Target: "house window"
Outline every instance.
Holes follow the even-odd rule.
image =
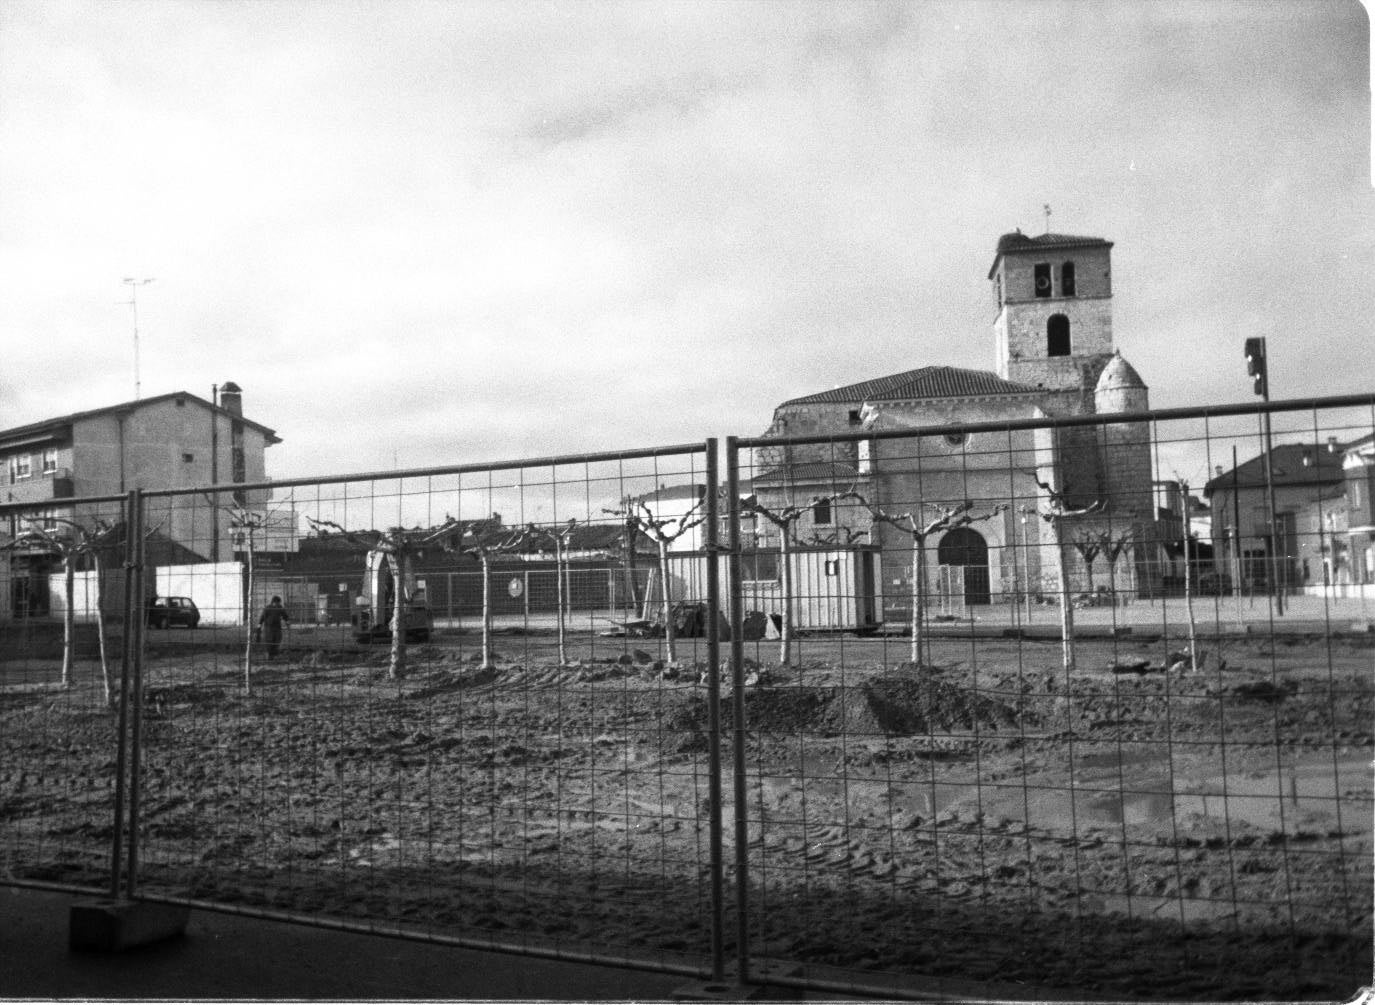
[[[1075,267],[1073,262],[1066,262],[1062,264],[1061,273],[1061,290],[1062,296],[1068,297],[1075,296],[1076,289],[1075,282]]]
[[[778,554],[774,550],[741,553],[741,571],[742,579],[746,581],[765,581],[774,582],[778,581]]]
[[[194,462],[194,454],[190,452],[184,452],[182,455],[183,462],[188,463]]]
[[[10,462],[12,480],[27,478],[31,476],[31,455],[26,454],[12,456]]]
[[[860,410],[849,410],[848,417],[849,424],[853,426],[862,424],[862,418]]]
[[[1052,357],[1061,356],[1067,356],[1071,355],[1070,324],[1069,320],[1064,314],[1055,314],[1050,316],[1047,323],[1047,355]]]
[[[819,499],[813,504],[812,511],[813,521],[814,525],[829,525],[832,521],[831,499]]]
[[[57,457],[58,453],[56,448],[48,448],[44,450],[42,457],[42,470],[44,474],[51,474],[56,472],[57,468]]]
[[[1051,267],[1050,263],[1039,263],[1034,266],[1034,286],[1035,296],[1039,298],[1049,298],[1052,294]]]
[[[872,469],[872,440],[862,440],[857,445],[857,473],[861,475],[866,475],[871,473]]]

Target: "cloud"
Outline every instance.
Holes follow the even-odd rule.
[[[991,303],[985,275],[999,233],[1039,227],[1048,201],[1056,228],[1114,239],[1116,337],[1163,406],[1245,395],[1235,356],[1244,325],[1264,325],[1294,395],[1359,386],[1368,367],[1304,367],[1304,352],[1368,362],[1371,270],[1367,54],[1359,12],[1339,5],[1154,4],[1123,8],[1081,3],[472,5],[358,3],[189,6],[136,3],[0,7],[0,334],[8,353],[0,390],[0,426],[130,397],[133,356],[122,275],[157,276],[141,303],[144,393],[239,381],[251,415],[283,434],[271,468],[278,475],[418,463],[757,433],[782,399],[923,364],[992,366]],[[1199,364],[1185,373],[1174,362],[1184,344]]]

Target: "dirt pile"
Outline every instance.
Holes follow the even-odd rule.
[[[899,672],[849,687],[788,685],[751,688],[746,693],[746,719],[751,732],[829,736],[961,734],[1006,731],[1035,719],[1023,701],[1000,694],[966,687],[931,674]],[[678,749],[684,753],[706,749],[707,704],[704,698],[695,696],[672,710],[664,726],[683,737]],[[732,713],[729,698],[722,698],[722,722],[730,724]]]
[[[1024,721],[1027,711],[1019,701],[1008,701],[1002,696],[959,685],[927,672],[916,671],[878,677],[838,695],[831,707],[828,726],[852,735],[875,734],[921,735],[935,733],[960,733],[1007,730]]]

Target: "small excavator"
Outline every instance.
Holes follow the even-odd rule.
[[[357,599],[353,620],[356,641],[367,643],[390,642],[392,635],[392,620],[394,611],[396,582],[386,552],[373,548],[367,553],[363,592]],[[416,589],[416,578],[413,572],[408,572],[402,585],[402,616],[406,643],[424,643],[430,640],[433,627],[433,617],[424,597],[424,593]]]

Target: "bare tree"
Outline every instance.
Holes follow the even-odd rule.
[[[792,560],[792,545],[797,523],[807,511],[822,503],[830,505],[853,494],[853,488],[847,491],[823,496],[813,496],[806,505],[790,504],[774,509],[759,502],[757,495],[752,494],[740,498],[742,515],[761,516],[779,530],[779,550],[782,603],[779,661],[782,666],[791,666],[794,590]]]
[[[255,570],[256,534],[265,524],[268,516],[266,512],[250,510],[246,506],[237,503],[219,508],[229,515],[230,531],[242,534],[243,551],[245,555],[245,572],[243,600],[244,621],[243,688],[245,693],[251,693],[252,653],[254,637],[253,612],[253,590]]]
[[[624,549],[624,560],[632,611],[638,613],[641,609],[641,599],[639,590],[637,561],[638,557],[637,541],[639,533],[638,523],[633,515],[625,517],[623,527]]]
[[[855,499],[869,510],[875,521],[885,523],[907,534],[911,539],[912,559],[911,643],[910,660],[918,668],[929,665],[929,641],[925,638],[926,574],[925,543],[931,535],[946,532],[990,519],[1007,509],[1006,504],[997,504],[990,512],[975,515],[972,501],[951,505],[919,503],[911,510],[900,513],[889,512],[869,503],[858,492],[847,492],[842,496]],[[925,509],[937,514],[928,520],[923,515]]]
[[[543,539],[552,544],[555,558],[557,613],[557,631],[559,660],[562,665],[570,662],[566,644],[566,611],[565,580],[568,547],[577,524],[576,519],[570,518],[565,524],[548,526],[529,525],[529,535],[538,540]]]
[[[829,533],[824,533],[814,530],[807,543],[815,545],[828,546],[851,547],[862,539],[868,539],[871,535],[870,531],[841,526],[833,529]]]
[[[1094,564],[1102,549],[1102,543],[1100,535],[1083,532],[1075,537],[1073,544],[1083,560],[1086,569],[1088,592],[1092,597],[1096,592],[1094,574]]]
[[[617,515],[635,523],[635,531],[642,531],[655,542],[658,552],[667,661],[676,662],[675,632],[669,558],[669,547],[686,533],[704,522],[706,498],[702,497],[679,517],[661,517],[656,515],[646,499],[626,500],[620,508],[604,511],[611,515]],[[630,534],[632,549],[635,534]]]
[[[480,564],[482,572],[482,634],[481,667],[488,670],[494,666],[491,638],[491,560],[494,555],[516,550],[525,544],[532,536],[531,528],[518,528],[502,533],[499,514],[494,513],[490,521],[482,521],[465,529],[458,545],[458,550],[475,557]]]
[[[1033,479],[1046,495],[1047,503],[1045,508],[1024,507],[1024,511],[1037,513],[1051,527],[1060,585],[1060,599],[1063,665],[1067,673],[1075,671],[1075,660],[1073,612],[1066,559],[1063,520],[1099,512],[1103,509],[1102,500],[1096,499],[1086,506],[1076,507],[1069,502],[1066,493],[1057,490],[1032,474]]]
[[[74,520],[56,517],[53,521],[63,528],[62,533],[36,526],[27,528],[6,545],[5,549],[30,548],[61,557],[64,575],[64,643],[60,682],[62,688],[70,688],[75,646],[75,615],[74,590],[76,566],[85,558],[93,565],[96,584],[96,617],[105,701],[108,706],[113,700],[113,691],[106,652],[103,616],[103,603],[99,549],[110,529],[108,522],[97,521],[91,529]]]
[[[453,535],[459,523],[450,517],[441,525],[427,529],[394,527],[384,531],[350,532],[334,522],[307,517],[308,522],[317,529],[325,528],[342,535],[345,539],[380,553],[386,562],[393,580],[388,678],[394,680],[404,677],[407,666],[407,640],[405,584],[409,579],[411,562],[428,544],[444,542]]]
[[[1114,607],[1117,602],[1117,583],[1115,570],[1117,562],[1126,549],[1132,544],[1134,537],[1134,532],[1130,530],[1114,536],[1111,530],[1104,530],[1098,534],[1099,547],[1109,567],[1110,584],[1109,585]]]
[[[1183,552],[1185,571],[1185,603],[1188,626],[1189,658],[1189,669],[1198,669],[1198,658],[1196,628],[1192,594],[1193,546],[1193,538],[1190,525],[1189,502],[1190,487],[1188,482],[1181,479],[1178,482],[1182,507],[1181,520]]]

